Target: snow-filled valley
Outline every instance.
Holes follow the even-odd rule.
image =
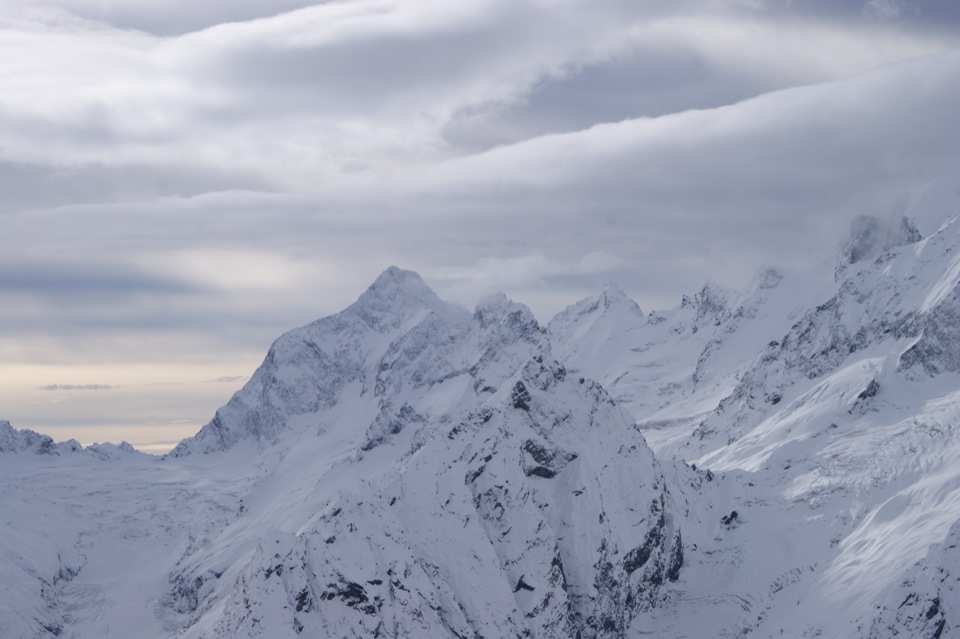
[[[930,206],[892,222],[860,217],[835,261],[795,273],[766,269],[742,292],[708,285],[672,310],[645,312],[615,285],[569,307],[542,327],[527,308],[500,295],[486,299],[472,312],[439,299],[415,273],[390,267],[347,310],[281,335],[253,376],[200,431],[160,459],[121,445],[82,446],[0,424],[0,636],[16,638],[495,637],[930,637],[960,636],[960,344],[960,218]]]

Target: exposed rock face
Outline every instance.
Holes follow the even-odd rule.
[[[960,623],[960,521],[952,526],[945,540],[931,548],[927,556],[910,570],[904,580],[892,591],[876,616],[867,635],[872,639],[891,637],[920,637],[938,639],[954,636]]]
[[[660,601],[664,584],[680,578],[684,554],[678,516],[659,465],[635,426],[597,383],[569,374],[552,359],[549,337],[527,308],[500,295],[483,300],[472,315],[439,300],[415,274],[389,268],[347,311],[281,336],[250,381],[196,438],[182,442],[170,459],[227,451],[253,443],[261,450],[293,446],[280,472],[314,485],[308,509],[282,510],[289,532],[262,532],[250,560],[236,554],[226,536],[188,559],[171,577],[175,587],[165,599],[180,619],[185,637],[255,637],[268,622],[275,636],[417,636],[622,637],[635,616]],[[292,459],[326,440],[338,443],[334,453],[318,448],[313,461],[322,469],[294,477]],[[603,308],[633,304],[622,292],[610,288],[597,300]],[[210,579],[210,566],[232,555],[224,576]]]
[[[958,263],[952,252],[957,240],[950,224],[922,242],[915,228],[905,219],[897,232],[886,230],[878,221],[871,218],[857,220],[844,256],[853,251],[857,258],[839,270],[833,294],[800,316],[779,339],[770,342],[749,368],[744,371],[734,389],[696,430],[696,440],[687,444],[691,454],[711,448],[714,440],[729,444],[758,424],[783,397],[788,388],[830,375],[860,353],[876,346],[911,340],[898,354],[897,367],[913,379],[921,370],[929,375],[960,370],[960,300]]]
[[[688,578],[709,580],[712,572],[695,568],[723,556],[758,567],[724,542],[754,528],[783,541],[788,551],[751,541],[751,556],[784,554],[766,578],[768,587],[721,585],[744,603],[725,628],[766,636],[827,637],[870,636],[950,636],[952,621],[949,594],[928,586],[891,594],[889,589],[912,570],[931,574],[949,559],[936,554],[914,569],[930,544],[941,542],[958,515],[956,462],[960,459],[956,379],[960,358],[960,238],[953,217],[921,236],[910,221],[887,225],[875,220],[857,220],[837,265],[801,274],[766,273],[743,294],[701,292],[673,311],[653,313],[643,321],[620,319],[614,322],[590,298],[566,310],[551,325],[554,350],[574,374],[595,377],[637,419],[661,460],[677,454],[710,473],[706,482],[678,477],[668,482],[690,510],[684,528]],[[697,627],[676,621],[683,608],[669,605],[644,621],[645,632],[698,633]],[[733,500],[716,500],[711,490],[746,472]],[[807,515],[823,523],[819,527],[806,524]],[[700,536],[712,527],[717,526],[714,537]],[[699,486],[695,496],[683,484]],[[887,610],[875,620],[877,605]],[[900,613],[893,612],[912,594]]]
[[[22,453],[53,456],[67,455],[79,453],[105,460],[130,456],[144,456],[127,442],[122,442],[118,444],[106,443],[96,443],[86,447],[82,446],[78,441],[72,439],[61,442],[55,442],[51,437],[26,429],[16,429],[7,420],[0,420],[0,454],[7,453]]]
[[[175,457],[199,452],[206,453],[228,449],[249,437],[263,445],[275,443],[284,431],[306,424],[316,426],[322,414],[332,409],[345,394],[370,394],[383,404],[402,391],[402,386],[428,387],[460,372],[461,361],[451,355],[451,346],[464,338],[470,327],[469,315],[464,310],[439,300],[416,273],[391,267],[384,272],[352,306],[342,312],[286,333],[272,345],[263,363],[247,383],[195,437],[183,441],[170,454]]]
[[[465,636],[622,637],[635,614],[656,604],[666,581],[677,578],[682,564],[679,532],[660,468],[640,436],[598,385],[570,379],[561,366],[532,359],[476,412],[446,428],[383,478],[353,490],[295,534],[261,539],[252,562],[226,596],[226,605],[205,613],[187,636],[252,636],[268,617],[275,625],[281,609],[280,637],[302,632],[322,636],[392,636],[461,637]],[[512,390],[522,383],[527,390],[526,407],[517,407]]]
[[[498,295],[479,304],[472,318],[463,308],[439,300],[416,273],[391,267],[347,310],[285,334],[274,343],[265,360],[248,382],[196,437],[182,441],[170,454],[174,457],[229,449],[240,441],[250,439],[262,446],[277,442],[284,431],[323,424],[324,416],[341,403],[372,395],[372,420],[368,439],[371,448],[412,420],[422,423],[429,411],[417,411],[417,403],[434,404],[425,398],[446,382],[461,383],[469,379],[473,392],[450,398],[460,401],[462,409],[497,390],[501,382],[534,354],[549,352],[547,336],[526,307]]]

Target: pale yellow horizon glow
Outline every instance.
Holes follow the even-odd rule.
[[[70,365],[46,364],[8,364],[0,368],[0,419],[9,420],[15,428],[32,430],[50,436],[57,441],[75,439],[85,446],[95,443],[126,441],[139,450],[156,454],[166,453],[181,440],[196,433],[245,381],[260,362],[240,359],[220,364],[137,363]]]

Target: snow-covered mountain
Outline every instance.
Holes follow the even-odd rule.
[[[199,433],[159,460],[125,446],[62,444],[0,421],[0,557],[0,625],[10,637],[742,637],[946,637],[960,635],[956,541],[960,523],[960,220],[861,219],[833,262],[800,273],[767,269],[743,292],[708,285],[673,310],[645,313],[616,285],[567,308],[543,328],[525,306],[495,295],[470,312],[439,299],[415,273],[391,267],[346,310],[280,336],[250,379]]]

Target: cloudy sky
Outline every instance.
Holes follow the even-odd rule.
[[[416,270],[444,297],[468,305],[496,290],[528,304],[542,318],[616,280],[646,309],[671,307],[708,280],[743,286],[763,265],[793,267],[832,257],[852,215],[899,215],[933,183],[956,193],[960,152],[960,3],[949,0],[101,0],[0,0],[0,420],[82,442],[125,439],[154,451],[196,431],[247,377],[280,332],[345,307],[390,263]]]

